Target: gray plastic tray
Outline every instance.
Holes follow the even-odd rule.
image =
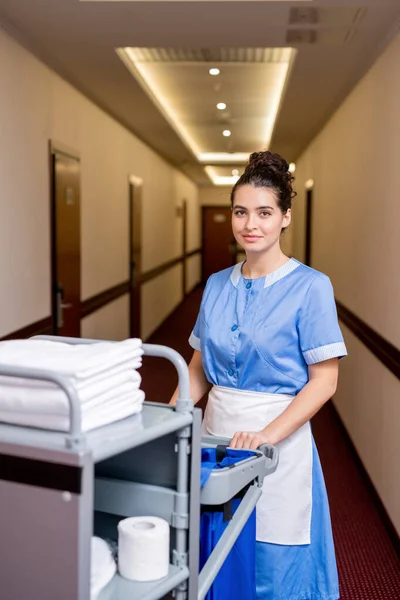
[[[243,460],[234,465],[224,468],[212,471],[212,472],[207,482],[200,492],[200,501],[202,505],[219,505],[228,501],[255,479],[260,487],[263,481],[264,476],[273,473],[277,468],[279,460],[279,453],[276,447],[269,445],[262,445],[255,453],[254,457]],[[203,436],[202,441],[202,447],[214,447],[218,445],[228,446],[231,440],[224,438],[219,438],[212,436]]]

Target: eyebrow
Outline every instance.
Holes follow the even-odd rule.
[[[263,210],[267,209],[274,210],[274,208],[270,206],[261,206],[256,208],[258,209],[256,210]],[[235,205],[233,208],[235,209],[238,208],[242,209],[247,210],[247,208],[243,206],[239,205]]]

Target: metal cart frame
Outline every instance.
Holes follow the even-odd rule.
[[[116,524],[122,517],[151,515],[166,519],[171,527],[171,563],[168,576],[162,580],[146,583],[128,581],[117,574],[99,596],[99,600],[158,600],[171,591],[177,600],[203,600],[230,550],[260,497],[263,475],[275,471],[278,460],[277,449],[267,445],[248,461],[243,461],[237,469],[223,469],[213,475],[200,492],[200,461],[201,445],[213,445],[228,441],[201,437],[201,410],[194,408],[190,395],[189,374],[185,361],[175,350],[162,346],[143,344],[144,355],[162,357],[171,361],[177,369],[180,393],[175,407],[145,401],[142,413],[86,433],[81,432],[80,402],[74,387],[66,378],[49,372],[0,365],[0,375],[33,379],[53,382],[65,391],[70,405],[70,432],[62,433],[4,424],[0,424],[0,496],[3,508],[0,512],[0,522],[4,543],[0,545],[0,582],[3,600],[32,597],[47,600],[90,600],[90,543],[93,533],[116,539]],[[247,491],[225,532],[199,575],[199,538],[200,504],[218,504],[229,499],[247,485]],[[37,336],[36,338],[76,344],[93,344],[102,340]]]

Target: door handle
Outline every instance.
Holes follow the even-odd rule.
[[[72,307],[72,303],[64,303],[63,300],[64,291],[61,285],[58,285],[57,290],[57,327],[58,329],[62,328],[64,324],[63,315],[63,311]]]

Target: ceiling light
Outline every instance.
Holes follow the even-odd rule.
[[[217,164],[229,163],[230,164],[243,164],[247,162],[250,154],[250,152],[244,153],[215,152],[213,153],[199,153],[197,157],[200,162],[208,164],[212,163]]]
[[[239,176],[239,171],[237,169],[233,169],[232,172],[232,176]]]
[[[225,110],[226,108],[226,104],[222,102],[221,102],[217,104],[217,109],[220,110]]]
[[[294,173],[296,169],[296,167],[295,162],[294,164],[293,162],[289,164],[289,171],[290,173]]]
[[[224,130],[222,133],[222,134],[224,137],[228,137],[231,136],[231,131],[229,130]]]
[[[212,68],[209,70],[209,74],[215,76],[220,74],[220,70],[217,68]]]
[[[161,63],[167,59],[158,60],[161,50],[137,48],[117,48],[116,52],[134,77],[187,147],[201,164],[219,164],[242,165],[247,161],[251,149],[239,148],[242,152],[205,152],[205,142],[199,135],[199,129],[195,119],[188,119],[186,113],[178,102],[169,78],[164,77]],[[260,117],[260,147],[268,147],[270,142],[280,105],[289,77],[297,50],[289,48],[264,48],[266,68],[262,84],[265,88],[265,117]],[[180,62],[186,66],[198,62],[189,57],[183,51],[183,58]],[[215,91],[215,84],[222,80],[215,79],[209,91],[217,99],[222,90]],[[223,73],[217,67],[209,68],[209,72],[217,74]],[[225,64],[222,60],[214,59],[220,64],[224,65],[224,79],[227,75]],[[249,65],[256,74],[261,65]],[[170,57],[169,51],[164,49],[161,56]],[[217,53],[219,57],[226,56],[222,53]],[[204,73],[207,68],[203,61]],[[235,129],[235,140],[238,133]],[[223,134],[228,139],[229,135]]]
[[[212,183],[215,185],[224,186],[232,186],[236,183],[239,178],[238,176],[223,176],[217,175],[213,167],[211,166],[205,166],[205,170]]]

